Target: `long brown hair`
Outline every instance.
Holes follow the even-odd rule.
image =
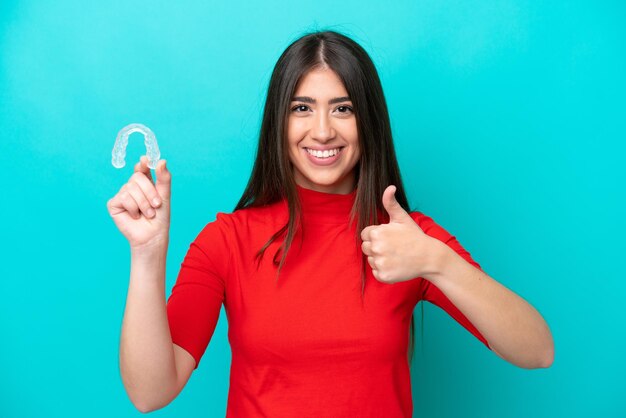
[[[265,205],[286,199],[289,212],[288,222],[270,238],[257,254],[257,263],[263,256],[265,251],[274,240],[286,236],[273,258],[279,274],[301,220],[301,210],[288,152],[287,139],[287,121],[292,96],[300,79],[311,70],[321,67],[329,67],[340,77],[352,102],[356,119],[361,157],[355,169],[357,188],[354,206],[351,213],[351,222],[357,220],[355,243],[361,255],[361,297],[365,289],[365,275],[366,257],[361,252],[360,233],[365,227],[388,222],[389,218],[382,204],[382,195],[386,187],[392,184],[396,186],[395,198],[405,210],[410,211],[404,190],[393,144],[388,110],[377,70],[367,52],[356,42],[344,35],[334,31],[317,31],[306,34],[290,44],[277,61],[270,80],[264,109],[257,152],[251,176],[241,198],[234,210]],[[414,315],[412,315],[410,329],[409,362],[412,362],[414,342]]]

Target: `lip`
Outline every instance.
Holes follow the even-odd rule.
[[[336,146],[332,147],[328,147],[318,148],[306,147],[302,148],[302,151],[306,156],[311,163],[318,166],[328,166],[334,164],[342,156],[344,147],[339,147]],[[331,157],[323,158],[319,158],[312,155],[306,149],[310,149],[318,151],[330,150],[340,148],[337,154]]]
[[[329,146],[325,147],[304,147],[302,148],[309,149],[319,151],[331,150],[339,148],[340,150],[344,148],[346,146]]]

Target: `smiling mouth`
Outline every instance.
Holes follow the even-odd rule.
[[[341,151],[344,147],[339,147],[331,149],[323,150],[318,150],[307,148],[305,146],[305,150],[311,155],[317,158],[324,159],[333,157],[340,153]]]

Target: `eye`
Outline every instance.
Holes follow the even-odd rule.
[[[340,111],[340,113],[349,113],[353,112],[353,108],[349,106],[339,106],[336,110],[345,109],[344,111]]]
[[[295,111],[297,113],[302,113],[296,109],[306,108],[305,109],[305,110],[308,109],[308,106],[304,105],[298,105],[296,106],[292,108],[291,107],[291,111]]]

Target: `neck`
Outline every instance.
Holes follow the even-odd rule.
[[[357,190],[355,189],[346,194],[332,193],[309,189],[299,185],[296,186],[301,205],[302,211],[305,221],[324,223],[348,223],[354,204]]]
[[[356,183],[354,171],[350,173],[344,178],[334,184],[326,185],[312,182],[296,171],[294,174],[294,179],[297,185],[303,188],[324,193],[345,195],[350,193],[356,188]]]

